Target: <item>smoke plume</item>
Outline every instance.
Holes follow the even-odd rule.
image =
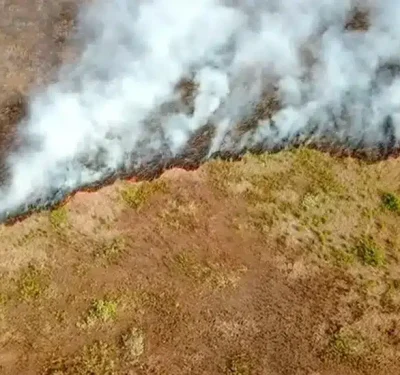
[[[44,91],[31,98],[27,116],[18,128],[25,145],[7,158],[11,175],[0,191],[0,214],[3,218],[28,209],[32,205],[42,205],[60,198],[78,187],[95,183],[121,170],[133,170],[157,158],[168,159],[179,157],[192,138],[204,129],[208,129],[210,141],[203,157],[207,158],[217,152],[239,152],[254,147],[272,148],[277,145],[310,138],[342,143],[349,147],[374,147],[381,144],[397,145],[400,135],[400,81],[398,75],[400,63],[400,2],[396,0],[296,0],[97,0],[80,11],[78,36],[82,52],[78,60],[60,70],[58,80]],[[269,94],[276,98],[276,111],[265,118],[254,118],[254,114]],[[365,30],[356,30],[346,27],[356,10],[367,12],[369,25]],[[177,87],[183,79],[195,91],[186,105]]]

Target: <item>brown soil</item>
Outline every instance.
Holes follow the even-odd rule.
[[[381,207],[380,192],[398,190],[399,163],[395,160],[369,165],[350,159],[335,159],[314,151],[300,150],[268,156],[248,157],[237,163],[216,161],[205,165],[195,172],[173,169],[151,183],[118,182],[93,193],[78,193],[63,208],[35,215],[10,227],[1,227],[2,286],[0,291],[2,311],[0,365],[4,374],[256,374],[395,374],[400,372],[398,354],[400,318],[398,255],[400,240],[396,209]],[[358,249],[360,239],[369,237],[373,243],[368,257]]]

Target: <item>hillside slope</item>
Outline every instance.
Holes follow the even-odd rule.
[[[400,204],[396,194],[399,190],[400,160],[392,160],[371,164],[350,158],[338,159],[316,151],[301,149],[270,155],[249,155],[239,162],[211,161],[192,173],[177,169],[166,172],[158,181],[138,183],[119,182],[93,193],[79,193],[62,208],[34,215],[20,223],[0,227],[1,283],[0,374],[285,374],[329,375],[338,374],[399,374],[400,316],[399,218]]]

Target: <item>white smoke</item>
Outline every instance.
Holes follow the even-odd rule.
[[[121,168],[131,168],[149,161],[161,152],[167,152],[170,157],[178,155],[196,131],[208,124],[213,124],[215,131],[210,152],[248,147],[261,143],[269,147],[304,133],[312,132],[316,137],[330,134],[340,140],[372,145],[386,140],[381,126],[389,117],[396,138],[400,137],[400,80],[386,71],[378,72],[384,64],[400,65],[400,2],[395,0],[366,1],[346,0],[139,0],[98,0],[81,12],[78,36],[84,49],[78,61],[60,70],[59,81],[31,100],[28,117],[21,125],[20,130],[29,145],[9,157],[10,180],[0,193],[0,214],[26,209],[32,203],[41,203],[80,186],[94,182]],[[271,119],[260,123],[256,129],[243,134],[239,142],[232,135],[237,124],[249,116],[264,92],[272,86],[276,87],[282,107]],[[163,111],[163,105],[177,101],[176,85],[182,77],[192,77],[198,88],[193,114],[186,111]],[[364,33],[343,28],[357,5],[369,10],[371,26]]]

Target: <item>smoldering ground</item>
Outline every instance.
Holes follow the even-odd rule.
[[[216,154],[239,154],[249,149],[269,150],[306,142],[354,150],[378,150],[385,155],[397,148],[400,134],[399,80],[400,46],[400,2],[393,0],[374,1],[338,0],[246,0],[201,0],[190,2],[183,0],[99,0],[81,9],[74,41],[80,51],[79,59],[61,68],[56,82],[31,97],[25,118],[19,123],[20,146],[6,157],[9,176],[4,183],[0,195],[0,210],[3,218],[54,202],[80,187],[93,185],[119,174],[154,170],[176,163],[198,163]]]

